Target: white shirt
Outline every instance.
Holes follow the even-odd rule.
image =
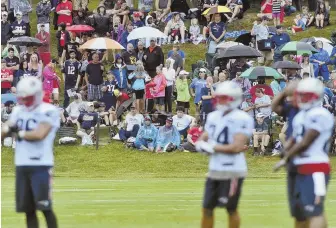
[[[79,102],[74,101],[72,102],[71,102],[69,106],[66,109],[67,112],[69,116],[74,118],[78,118],[79,114],[80,116],[79,107],[84,103],[81,101],[77,101]]]
[[[140,127],[144,120],[144,119],[143,115],[139,114],[134,115],[134,116],[130,113],[129,112],[126,116],[126,121],[127,125],[126,127],[126,131],[132,131],[132,130],[134,126],[135,125],[139,125],[139,127]]]
[[[52,128],[44,140],[36,141],[17,140],[15,150],[15,166],[53,166],[54,162],[53,149],[54,140],[58,129],[60,127],[60,123],[59,110],[55,106],[46,103],[42,103],[32,111],[28,111],[24,106],[18,106],[14,107],[12,114],[10,115],[9,122],[18,126],[20,130],[30,131],[36,129],[40,123],[46,123],[51,124]]]
[[[320,134],[310,146],[304,152],[299,155],[294,157],[293,161],[295,165],[307,164],[322,163],[329,163],[328,151],[329,153],[329,141],[331,138],[333,133],[334,119],[332,115],[329,111],[322,107],[316,107],[307,111],[303,110],[296,115],[293,120],[293,136],[297,144],[302,141],[304,135],[308,130],[313,129],[319,132]]]
[[[192,122],[194,118],[195,117],[193,117],[189,115],[185,114],[181,117],[183,118],[179,118],[177,115],[173,116],[173,124],[177,129],[179,131],[183,130],[190,126],[190,125]]]
[[[243,134],[247,136],[247,137],[251,137],[254,127],[254,120],[246,112],[236,109],[225,115],[224,116],[222,111],[217,111],[211,112],[208,116],[205,126],[205,131],[208,133],[210,142],[214,142],[218,144],[229,144],[233,143],[234,137],[237,134]],[[217,171],[238,172],[247,173],[247,166],[244,153],[242,151],[241,153],[231,154],[218,153],[214,153],[210,158],[209,165],[209,171]]]
[[[269,106],[265,107],[258,108],[258,112],[262,113],[266,116],[270,116],[272,112],[271,104],[271,100],[269,96],[268,95],[264,95],[264,96],[260,98],[258,97],[256,97],[255,102],[255,104],[269,104]]]

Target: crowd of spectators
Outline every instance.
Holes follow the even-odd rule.
[[[231,80],[243,88],[244,98],[240,108],[256,119],[256,126],[251,143],[256,155],[266,153],[272,138],[272,125],[280,123],[285,131],[287,124],[283,118],[275,121],[271,107],[272,99],[284,90],[288,82],[308,77],[319,77],[326,85],[326,96],[322,105],[334,113],[335,109],[335,77],[331,77],[331,67],[336,68],[336,47],[329,54],[324,48],[323,42],[319,41],[313,44],[318,52],[310,55],[306,54],[284,57],[280,49],[291,40],[289,34],[305,30],[314,25],[320,29],[329,24],[330,8],[328,1],[319,1],[314,9],[304,6],[300,10],[288,0],[266,0],[262,2],[258,21],[254,21],[250,34],[249,45],[259,50],[262,55],[254,65],[271,66],[272,63],[288,59],[298,62],[302,69],[278,69],[284,78],[273,80],[269,86],[263,77],[253,81],[240,75],[252,66],[250,59],[241,58],[210,64],[201,60],[191,66],[186,66],[187,53],[183,51],[184,43],[189,42],[195,45],[206,42],[206,54],[217,54],[217,45],[225,41],[235,32],[228,29],[228,25],[244,17],[244,13],[248,6],[245,1],[237,0],[219,1],[205,0],[191,6],[184,0],[139,0],[136,4],[131,0],[102,0],[95,9],[88,9],[88,0],[39,1],[34,11],[37,19],[37,33],[33,35],[29,18],[33,11],[25,8],[13,8],[13,0],[1,4],[1,69],[2,123],[7,118],[16,102],[15,93],[15,86],[22,77],[39,77],[43,82],[46,102],[50,102],[59,107],[62,126],[78,128],[76,135],[82,139],[82,144],[93,144],[96,136],[94,129],[97,124],[109,128],[111,138],[123,141],[125,145],[139,149],[159,152],[172,151],[178,149],[182,151],[195,151],[194,145],[200,135],[208,114],[213,110],[213,95],[218,83]],[[79,47],[86,42],[97,37],[112,38],[126,49],[120,53],[112,53],[106,50],[83,50]],[[135,29],[144,26],[158,28],[166,35],[168,39],[128,40],[129,34]],[[30,45],[12,45],[7,42],[11,39],[25,36],[35,37],[43,44],[37,47]],[[201,15],[204,10],[219,5],[227,6],[233,13]],[[70,33],[67,28],[72,25],[88,25],[94,28],[93,32]],[[287,29],[282,27],[283,17],[297,12],[293,26]],[[165,55],[160,46],[173,42],[173,48]],[[51,53],[51,43],[57,44],[57,56]],[[273,20],[276,32],[271,32],[268,25]],[[52,29],[57,30],[55,36],[51,36]],[[335,42],[336,33],[330,39]],[[192,72],[186,72],[188,68],[192,68]],[[60,97],[64,98],[61,104]],[[26,5],[31,4],[25,0]]]

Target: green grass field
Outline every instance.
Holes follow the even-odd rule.
[[[60,228],[112,228],[116,227],[129,228],[172,228],[180,228],[199,227],[201,207],[205,176],[207,169],[207,158],[199,154],[181,153],[182,152],[159,154],[154,154],[125,149],[120,143],[114,142],[107,146],[103,146],[97,151],[92,147],[68,146],[56,146],[55,151],[54,206],[58,219]],[[245,183],[240,205],[240,210],[242,218],[242,227],[251,228],[285,228],[292,227],[292,221],[290,217],[286,199],[285,175],[284,170],[278,173],[272,173],[272,167],[278,158],[262,157],[253,157],[248,154],[249,176]],[[14,176],[13,153],[10,149],[2,148],[1,158],[2,162],[1,170],[2,174],[1,187],[2,193],[1,197],[2,227],[7,228],[13,228],[24,227],[25,222],[24,215],[15,213],[14,190]],[[326,208],[330,227],[336,227],[336,184],[331,180],[328,197],[326,201]],[[189,71],[192,63],[204,58],[205,46],[186,44],[183,48],[187,55],[186,66]],[[310,36],[322,36],[329,38],[336,25],[336,14],[334,10],[331,15],[332,25],[323,30],[310,29],[291,37],[295,40]],[[256,13],[252,11],[246,14],[245,18],[229,26],[229,30],[251,29]],[[226,213],[221,209],[216,210],[216,227],[226,227]],[[32,22],[32,35],[36,32],[36,18],[33,11],[31,18]],[[284,25],[288,27],[292,24],[293,16],[285,19]],[[98,0],[92,0],[89,5],[91,10],[98,5]],[[56,56],[56,43],[53,38],[52,47],[52,56]],[[45,227],[44,219],[40,215],[41,227]],[[332,158],[333,166],[336,166],[336,158]],[[167,45],[165,52],[172,47]],[[52,31],[51,38],[56,34]]]
[[[205,176],[207,169],[207,157],[197,154],[176,152],[176,153],[155,154],[124,149],[120,144],[115,142],[108,146],[103,146],[96,152],[92,147],[56,146],[56,157],[54,185],[54,207],[58,217],[60,227],[65,228],[81,227],[86,228],[97,227],[101,228],[120,227],[133,228],[144,227],[177,228],[198,227],[201,213],[201,207]],[[264,157],[253,157],[248,154],[249,174],[244,186],[240,206],[240,210],[242,217],[242,227],[251,228],[286,228],[291,227],[292,221],[289,214],[286,197],[285,175],[284,170],[278,173],[272,173],[272,167],[278,158]],[[14,193],[14,177],[13,152],[7,148],[2,150],[2,227],[11,228],[24,227],[24,214],[15,214]],[[336,227],[336,183],[331,180],[326,206],[330,227]],[[221,209],[216,209],[216,227],[226,227],[226,213]],[[45,228],[44,219],[40,215],[40,220]],[[332,158],[333,165],[336,166],[336,159]]]

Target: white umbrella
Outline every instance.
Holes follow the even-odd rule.
[[[81,46],[80,45],[80,49],[90,49],[94,50],[101,49],[106,50],[108,49],[113,50],[118,49],[116,50],[123,49],[125,48],[120,44],[114,40],[107,38],[99,37],[101,38],[95,38],[88,41]]]
[[[134,29],[128,36],[127,39],[128,41],[137,39],[148,38],[167,38],[167,37],[164,33],[157,29],[147,26],[143,27],[142,27]]]
[[[323,37],[312,37],[308,38],[305,38],[301,40],[301,41],[312,44],[314,42],[321,41],[323,44],[323,49],[327,51],[330,56],[331,54],[333,49],[332,42],[329,40]]]

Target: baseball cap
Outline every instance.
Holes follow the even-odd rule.
[[[173,122],[173,118],[171,117],[167,117],[166,122],[168,122],[172,123]]]
[[[262,118],[266,116],[262,113],[259,113],[255,116],[258,118]]]

